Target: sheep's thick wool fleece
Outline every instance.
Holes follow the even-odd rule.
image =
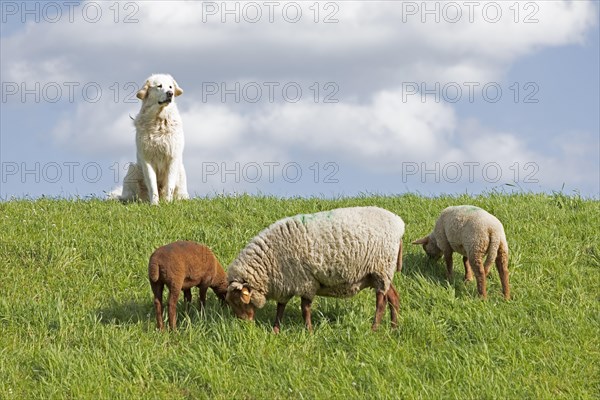
[[[498,249],[499,244],[504,244],[507,251],[506,239],[503,227],[501,223],[496,217],[484,210],[478,207],[467,205],[462,206],[455,206],[449,207],[443,210],[434,227],[433,234],[436,238],[437,244],[443,251],[448,243],[451,249],[463,255],[471,257],[477,253],[484,254],[490,249]],[[495,251],[492,256],[495,257]]]
[[[348,297],[355,294],[370,282],[379,290],[387,291],[392,281],[396,266],[399,248],[404,231],[404,223],[400,217],[386,210],[376,207],[351,207],[310,214],[302,214],[279,220],[258,234],[241,252],[228,269],[229,281],[247,283],[264,297],[284,302],[295,295],[312,299],[316,294],[337,297]]]

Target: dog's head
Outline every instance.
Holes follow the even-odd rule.
[[[183,91],[171,75],[165,74],[154,74],[147,79],[144,85],[137,93],[137,97],[143,101],[153,105],[153,104],[157,104],[161,106],[165,106],[171,103],[174,99],[174,97],[181,95]]]

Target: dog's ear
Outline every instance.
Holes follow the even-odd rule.
[[[146,97],[148,89],[149,89],[150,83],[149,81],[146,81],[143,87],[137,92],[136,97],[141,100],[144,100]]]
[[[182,90],[174,79],[173,78],[174,92],[175,97],[180,96],[182,93],[183,95],[183,90]]]

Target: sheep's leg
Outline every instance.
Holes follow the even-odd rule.
[[[397,314],[399,310],[399,297],[398,293],[394,287],[391,284],[386,296],[390,312],[391,318],[391,324],[392,328],[397,328],[398,325],[397,320]]]
[[[447,272],[447,279],[450,280],[452,279],[453,271],[453,266],[452,253],[451,251],[444,254],[444,258],[446,266]]]
[[[273,328],[273,332],[276,334],[279,333],[281,320],[283,316],[283,313],[287,303],[277,303],[277,308],[275,320]]]
[[[469,282],[473,280],[473,272],[467,256],[463,256],[463,262],[465,269],[465,275],[464,280],[465,282]]]
[[[473,260],[469,260],[473,268],[475,275],[477,283],[477,287],[479,295],[485,299],[487,298],[486,283],[486,276],[484,266],[481,260],[475,259],[471,259]]]
[[[401,272],[402,268],[402,256],[403,250],[402,245],[403,247],[402,240],[400,240],[398,255],[397,264],[396,263],[397,267],[396,271]]]
[[[508,259],[506,254],[501,248],[498,252],[495,262],[496,263],[496,267],[499,273],[502,286],[503,293],[506,300],[510,299],[509,275],[508,268]]]
[[[169,327],[173,330],[176,328],[176,309],[177,303],[181,289],[179,288],[169,287],[168,312]]]
[[[162,330],[164,329],[163,322],[162,314],[163,308],[162,302],[163,298],[163,293],[164,285],[161,283],[157,283],[151,282],[151,285],[154,296],[154,303],[156,315],[157,329]]]
[[[192,296],[191,289],[184,289],[182,290],[184,297],[184,299],[185,311],[188,315],[190,310],[192,300]]]
[[[372,331],[378,330],[377,329],[380,324],[383,315],[385,311],[386,299],[386,298],[385,294],[381,291],[377,290],[376,293],[376,309],[374,321],[372,327]]]
[[[312,332],[311,312],[311,308],[312,300],[302,297],[301,300],[301,309],[304,320],[305,321],[305,325],[309,332]]]
[[[184,295],[185,307],[186,313],[189,313],[189,309],[192,301],[192,296],[191,289],[184,289],[183,291]]]
[[[207,294],[208,286],[202,285],[199,286],[199,301],[200,309],[203,310],[204,310],[206,302],[206,298]]]
[[[487,256],[484,265],[484,269],[486,277],[489,276],[490,270],[491,272],[491,267],[494,262],[491,258],[490,256]],[[497,260],[497,257],[496,258]]]

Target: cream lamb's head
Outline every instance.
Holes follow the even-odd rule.
[[[442,254],[441,250],[438,246],[435,238],[432,234],[423,238],[417,240],[411,243],[416,245],[421,244],[424,250],[430,259],[435,259],[435,260],[440,258]]]

